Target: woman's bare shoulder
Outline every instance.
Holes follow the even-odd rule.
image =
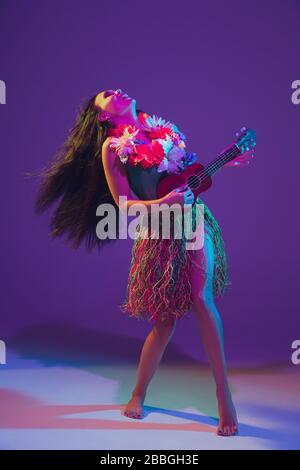
[[[107,136],[102,145],[102,155],[108,156],[112,156],[110,157],[113,158],[117,157],[117,154],[115,150],[111,145],[113,137],[109,136]]]
[[[117,171],[119,174],[126,175],[125,165],[121,158],[120,157],[116,149],[109,145],[111,141],[112,137],[107,137],[103,143],[102,148],[102,162],[104,166],[108,171]]]

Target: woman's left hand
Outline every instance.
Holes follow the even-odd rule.
[[[245,153],[238,156],[234,159],[224,165],[226,167],[239,167],[248,165],[254,156],[254,149],[250,149],[250,150],[245,152]]]

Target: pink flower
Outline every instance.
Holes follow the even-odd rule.
[[[177,172],[182,163],[182,156],[184,155],[185,139],[184,135],[179,131],[175,125],[155,115],[151,116],[146,113],[138,113],[138,118],[142,125],[142,130],[131,125],[121,124],[114,128],[109,130],[108,135],[113,136],[111,140],[110,145],[117,153],[122,163],[127,163],[133,166],[140,164],[143,168],[148,168],[156,166],[160,172],[166,170],[172,172]],[[147,139],[143,138],[146,132],[153,141],[147,143]]]
[[[121,128],[120,130],[118,125],[119,132],[121,132],[121,135],[117,137],[112,137],[109,146],[116,151],[117,155],[119,156],[122,163],[126,163],[130,155],[134,152],[134,148],[135,138],[139,131],[133,126],[126,126]],[[118,135],[117,131],[115,135]]]
[[[153,140],[152,144],[139,144],[135,146],[135,153],[129,157],[128,163],[134,166],[140,163],[143,168],[148,168],[159,165],[163,158],[165,154],[163,148],[159,142]]]

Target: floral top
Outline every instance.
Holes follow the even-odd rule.
[[[186,166],[193,163],[197,158],[196,153],[185,151],[186,143],[186,138],[174,124],[155,115],[150,116],[149,114],[140,112],[138,118],[141,124],[140,128],[131,125],[121,124],[116,127],[109,130],[108,135],[112,137],[109,144],[110,147],[115,150],[122,163],[135,167],[139,165],[145,169],[155,167],[159,173],[165,171],[169,173],[177,173]]]

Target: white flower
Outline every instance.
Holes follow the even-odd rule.
[[[145,122],[142,127],[143,127],[144,130],[156,130],[161,127],[167,127],[173,129],[173,124],[160,117],[156,115],[151,115],[153,116],[148,116],[145,120]]]
[[[155,140],[161,144],[166,155],[166,157],[173,146],[173,143],[171,137],[169,135],[165,135],[167,136],[163,139],[159,139],[161,138],[155,139]]]
[[[120,158],[120,159],[122,163],[126,163],[128,159],[128,156],[132,154],[134,152],[135,138],[137,134],[139,131],[138,129],[133,132],[128,132],[130,131],[126,128],[125,127],[123,134],[119,137],[112,137],[109,146],[114,149]]]
[[[169,151],[167,155],[161,162],[157,169],[158,172],[167,171],[170,173],[176,173],[180,172],[178,167],[183,168],[182,159],[185,153],[184,149],[181,148],[177,146],[173,146],[171,150]]]
[[[167,171],[168,165],[168,161],[167,157],[164,157],[161,162],[157,168],[157,172],[160,172]]]

